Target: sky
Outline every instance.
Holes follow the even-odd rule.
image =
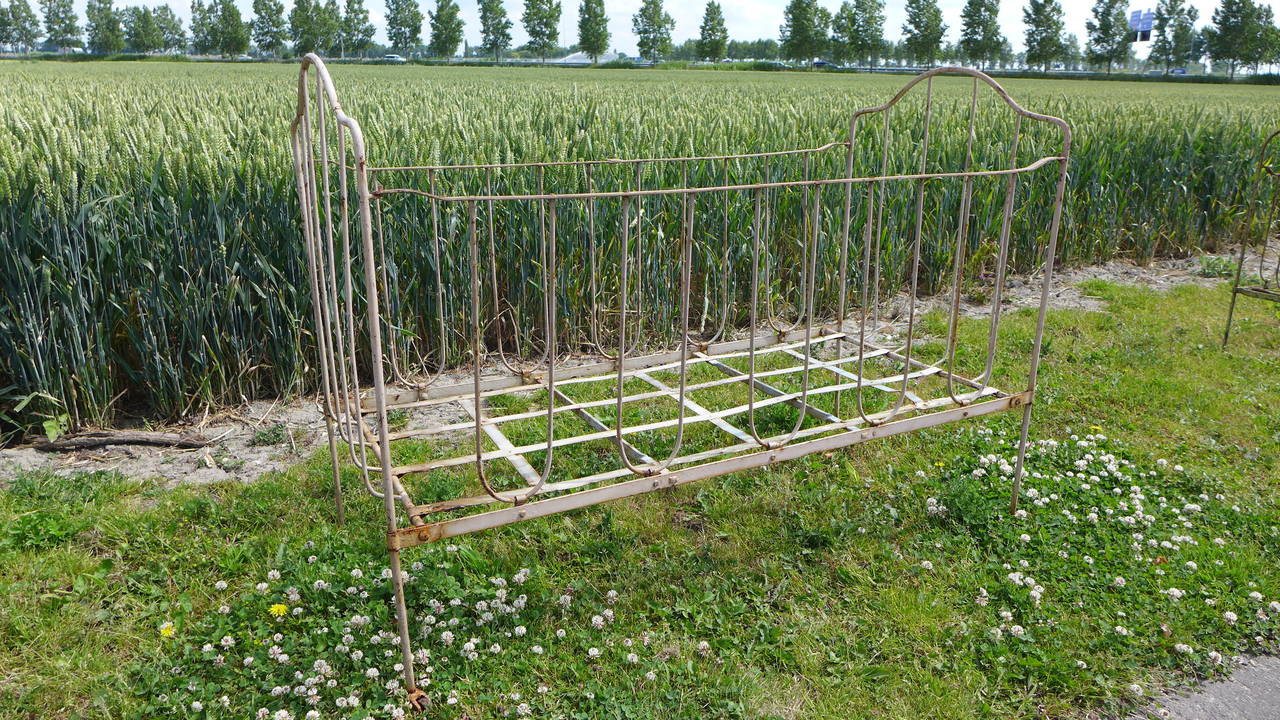
[[[787,0],[720,0],[731,39],[777,38]],[[641,0],[604,0],[609,16],[612,48],[629,55],[636,54],[635,38],[631,31],[631,18],[641,4]],[[676,43],[697,36],[705,4],[702,0],[666,0],[666,10],[677,22],[673,36]],[[1023,49],[1022,0],[1001,0],[1000,21],[1004,32],[1017,52]],[[1086,35],[1085,23],[1091,11],[1093,0],[1061,0],[1065,14],[1066,32],[1077,35],[1083,47]],[[576,41],[579,0],[562,0],[560,43],[568,46]],[[886,0],[884,35],[891,40],[899,39],[905,18],[902,0]],[[478,44],[480,40],[477,0],[459,0],[467,42]],[[948,29],[948,40],[958,40],[964,0],[938,0]],[[519,23],[524,0],[504,0],[513,24],[513,46],[521,45],[528,39]],[[384,0],[364,0],[377,30],[376,40],[385,43]],[[1208,24],[1219,0],[1189,0],[1200,12],[1199,25]],[[169,0],[184,22],[189,18],[189,0]],[[116,0],[117,5],[161,6],[165,0]],[[1154,10],[1156,0],[1131,0],[1130,10]],[[246,18],[251,16],[252,0],[236,0]],[[833,12],[841,5],[840,0],[817,0]],[[1261,4],[1272,6],[1280,17],[1280,0],[1261,0]],[[435,4],[435,0],[419,0],[425,14]],[[83,19],[85,0],[76,0],[77,10]],[[1144,43],[1136,51],[1140,57],[1147,55]],[[293,3],[289,0],[284,0],[286,13]],[[424,27],[424,42],[428,33]]]

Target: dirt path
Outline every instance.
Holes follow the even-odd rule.
[[[325,422],[313,398],[286,403],[257,402],[165,430],[177,432],[196,432],[213,441],[207,448],[185,450],[123,445],[71,452],[47,453],[29,447],[0,450],[0,484],[22,471],[44,468],[59,472],[115,470],[134,478],[159,477],[168,485],[201,484],[231,479],[249,482],[265,473],[291,466],[326,444]],[[1234,268],[1234,258],[1204,260],[1197,257],[1177,260],[1161,260],[1143,268],[1121,260],[1088,267],[1066,269],[1056,275],[1050,299],[1051,307],[1095,311],[1104,310],[1105,302],[1085,294],[1078,285],[1086,280],[1095,279],[1163,290],[1183,283],[1210,286],[1226,281],[1221,277],[1206,277],[1203,268]],[[1041,285],[1038,277],[1010,277],[1006,305],[1008,309],[1038,306]],[[462,419],[451,415],[446,418],[437,413],[433,417],[421,414],[409,418],[410,426],[421,427],[431,421]],[[963,313],[979,317],[990,313],[990,305],[966,304]],[[933,307],[950,303],[942,298],[933,300]],[[1280,252],[1280,244],[1269,253]]]

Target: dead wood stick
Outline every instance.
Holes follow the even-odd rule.
[[[83,449],[111,445],[135,444],[182,448],[199,448],[208,445],[210,441],[201,435],[136,431],[93,431],[66,437],[53,441],[39,441],[33,444],[38,449],[50,451]]]

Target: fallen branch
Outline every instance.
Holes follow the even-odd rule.
[[[33,444],[35,448],[47,451],[76,450],[111,445],[137,444],[179,448],[198,448],[207,446],[210,442],[207,438],[196,434],[165,433],[136,431],[94,431],[60,438],[54,441],[39,441]]]

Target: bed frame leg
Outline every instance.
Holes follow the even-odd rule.
[[[410,704],[417,710],[425,709],[426,695],[416,686],[416,681],[408,625],[408,619],[399,549],[389,549],[388,553],[394,591],[394,599],[402,662],[404,682]]]
[[[334,423],[331,418],[326,418],[327,432],[333,482],[334,501],[336,512],[336,522],[340,525],[345,524],[345,512],[341,481],[341,472],[338,460],[338,454]]]

